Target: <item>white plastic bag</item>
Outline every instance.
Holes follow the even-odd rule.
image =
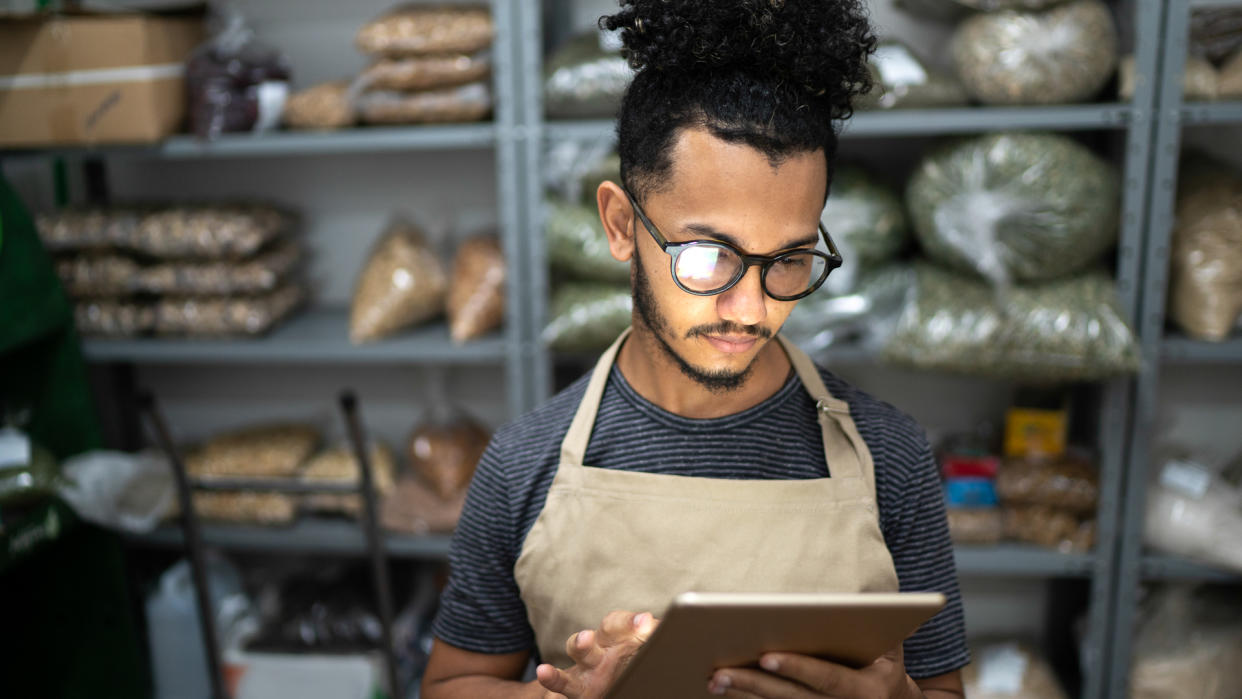
[[[173,476],[167,460],[154,452],[130,453],[111,451],[91,451],[70,458],[62,464],[63,483],[57,492],[83,519],[105,527],[136,533],[151,532],[171,511],[175,495]]]
[[[1190,460],[1170,459],[1162,467],[1156,479],[1149,487],[1145,527],[1146,544],[1165,552],[1183,556],[1242,572],[1242,490],[1232,486],[1203,465]]]

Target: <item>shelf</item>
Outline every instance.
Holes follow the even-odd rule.
[[[304,518],[287,527],[274,527],[205,523],[201,530],[204,544],[232,551],[256,551],[319,555],[364,555],[365,542],[361,523],[343,520]],[[447,560],[451,539],[451,535],[430,535],[420,536],[388,533],[385,537],[385,547],[388,555],[399,558],[441,560]],[[178,548],[184,546],[183,530],[175,524],[163,526],[148,534],[127,534],[126,538],[135,544],[165,548]]]
[[[278,131],[259,134],[227,134],[210,143],[203,143],[189,135],[175,135],[156,145],[76,146],[0,151],[0,155],[33,156],[63,155],[84,156],[125,156],[176,160],[181,159],[318,155],[352,153],[458,149],[490,147],[497,142],[497,128],[491,123],[402,126],[398,127],[366,127],[333,131]]]
[[[394,338],[358,346],[351,344],[348,337],[348,311],[341,309],[312,309],[292,317],[265,336],[252,339],[184,339],[180,338],[88,339],[82,343],[87,360],[98,361],[180,364],[197,363],[353,363],[357,364],[419,362],[454,364],[501,363],[507,355],[507,346],[503,336],[495,333],[457,346],[450,340],[446,325],[439,323],[414,329]]]
[[[1222,582],[1233,582],[1242,583],[1242,574],[1174,556],[1160,555],[1145,555],[1142,560],[1141,576],[1144,580]]]
[[[1132,109],[1124,104],[1010,107],[966,107],[962,108],[878,111],[859,111],[848,121],[842,131],[842,137],[921,136],[1006,130],[1033,129],[1048,131],[1111,129],[1123,128],[1130,123]],[[615,138],[614,122],[610,120],[550,121],[545,123],[544,134],[546,142],[601,140]]]
[[[1242,9],[1242,0],[1190,0],[1190,7],[1192,10],[1209,9],[1216,9],[1235,8]]]
[[[1214,342],[1194,340],[1181,335],[1168,336],[1161,342],[1161,357],[1163,361],[1171,363],[1242,363],[1242,335],[1237,334],[1221,342]]]
[[[1227,102],[1210,102],[1188,103],[1183,105],[1181,111],[1183,124],[1190,126],[1197,125],[1230,124],[1242,123],[1242,101],[1229,101]]]
[[[1092,553],[1066,554],[1033,546],[1017,544],[1004,544],[996,546],[968,546],[960,545],[955,547],[955,558],[959,576],[1004,577],[1016,576],[1027,577],[1089,577],[1094,573],[1095,557]]]

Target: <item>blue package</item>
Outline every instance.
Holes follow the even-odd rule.
[[[994,480],[986,478],[950,478],[945,481],[945,488],[946,506],[951,507],[996,507],[999,503]]]

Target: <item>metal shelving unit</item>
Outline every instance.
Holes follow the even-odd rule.
[[[1168,364],[1242,364],[1242,335],[1220,343],[1196,341],[1166,330],[1166,301],[1171,243],[1183,127],[1213,124],[1242,124],[1242,102],[1183,103],[1182,80],[1188,48],[1190,14],[1197,9],[1242,8],[1242,0],[1165,0],[1162,10],[1162,55],[1157,76],[1156,115],[1151,158],[1151,185],[1147,211],[1148,231],[1144,249],[1143,282],[1138,330],[1144,362],[1137,381],[1133,422],[1128,436],[1129,446],[1122,522],[1118,550],[1118,570],[1109,665],[1109,696],[1118,699],[1127,697],[1140,586],[1146,581],[1242,582],[1242,576],[1175,557],[1144,552],[1143,525],[1148,482],[1152,467],[1161,368]]]
[[[399,363],[496,364],[503,362],[508,354],[509,346],[503,334],[497,333],[460,345],[451,342],[447,327],[442,323],[418,328],[393,338],[362,345],[353,345],[349,339],[348,311],[343,309],[310,309],[297,314],[265,336],[252,339],[185,339],[181,338],[91,339],[84,341],[83,346],[87,359],[99,362],[126,362],[172,364],[208,364],[317,363],[350,364]]]
[[[363,556],[366,552],[364,537],[356,522],[339,519],[303,518],[286,527],[221,524],[207,524],[202,527],[202,539],[205,544],[230,551],[275,552],[290,554]],[[388,533],[384,538],[386,552],[390,557],[439,561],[447,560],[451,536],[447,535],[431,535],[419,536]],[[180,527],[164,526],[150,533],[127,535],[128,539],[135,544],[165,548],[181,548],[185,545],[184,533]]]
[[[842,129],[842,139],[922,137],[1007,130],[1092,131],[1120,133],[1124,139],[1120,240],[1118,245],[1117,282],[1123,308],[1131,322],[1138,319],[1140,280],[1155,95],[1154,80],[1139,80],[1131,102],[1037,107],[990,107],[857,113]],[[956,549],[956,557],[961,575],[991,577],[1077,578],[1088,581],[1090,594],[1087,630],[1082,653],[1083,697],[1094,698],[1105,696],[1112,615],[1110,600],[1115,586],[1116,556],[1133,381],[1119,378],[1102,385],[1098,425],[1101,493],[1097,514],[1097,551],[1088,554],[1068,555],[1019,546]],[[537,338],[545,316],[546,262],[542,246],[541,149],[528,151],[526,222],[530,244],[528,266],[534,275],[533,337]],[[566,121],[544,120],[538,86],[530,88],[524,110],[531,137],[527,144],[551,144],[567,140],[602,141],[615,138],[613,122],[606,120]],[[1159,62],[1160,23],[1164,0],[1137,0],[1116,5],[1132,11],[1138,75],[1155,76]],[[522,34],[528,53],[523,59],[523,72],[530,76],[541,76],[543,43],[539,7],[525,7]],[[541,399],[549,393],[550,361],[546,355],[535,366],[540,373],[536,388]],[[846,350],[838,359],[843,363],[872,362],[875,357]],[[564,19],[564,2],[551,1],[549,16],[554,23]]]

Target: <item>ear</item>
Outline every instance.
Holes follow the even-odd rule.
[[[605,181],[597,188],[597,204],[612,256],[619,261],[626,262],[630,260],[633,254],[635,245],[634,234],[635,229],[633,209],[624,191],[616,182]]]

